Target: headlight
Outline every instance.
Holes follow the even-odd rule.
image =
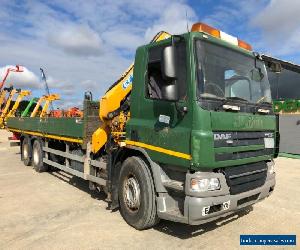
[[[220,182],[218,178],[202,179],[197,179],[193,178],[192,180],[191,178],[190,185],[191,191],[198,191],[202,192],[209,191],[219,190],[220,188]]]
[[[269,174],[271,174],[275,173],[275,164],[273,160],[268,162],[267,161],[268,170]]]

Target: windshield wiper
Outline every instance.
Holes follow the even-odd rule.
[[[255,113],[269,114],[272,110],[272,103],[265,101],[261,102],[256,103]]]
[[[235,101],[246,102],[248,103],[249,101],[243,98],[239,97],[220,97],[213,94],[207,93],[205,93],[200,95],[201,98],[206,99],[216,100],[222,102],[214,109],[216,110],[220,110],[221,107],[224,110],[236,111],[240,111],[240,107],[234,103],[231,104],[231,102]]]
[[[206,99],[211,99],[222,100],[222,101],[226,100],[226,98],[218,96],[213,94],[208,93],[207,93],[200,94],[200,97]]]
[[[272,105],[272,103],[267,101],[263,101],[265,102],[255,103],[258,105],[265,105],[263,104],[268,105]]]
[[[236,100],[245,102],[249,102],[249,101],[243,98],[239,97],[226,97],[225,101],[226,100]]]
[[[221,104],[217,109],[218,111],[221,107],[225,110],[238,111],[240,111],[240,106],[239,106],[235,103],[231,104],[230,102],[235,101],[241,101],[245,103],[246,102],[247,102],[249,101],[245,99],[240,97],[228,97],[224,98]]]
[[[267,101],[264,100],[268,98],[267,96],[264,96],[262,97],[256,101],[256,104],[266,103]]]

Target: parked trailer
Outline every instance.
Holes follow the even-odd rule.
[[[245,208],[271,195],[275,185],[274,159],[278,152],[278,129],[272,108],[268,78],[264,64],[259,55],[252,52],[250,45],[202,23],[196,23],[191,32],[178,36],[171,36],[165,32],[160,32],[151,43],[137,49],[135,61],[97,103],[93,101],[90,94],[85,94],[83,117],[73,118],[30,117],[8,118],[7,125],[9,130],[20,135],[21,142],[21,156],[25,165],[32,164],[37,172],[47,171],[50,166],[62,170],[89,181],[90,189],[100,189],[107,193],[110,209],[120,208],[120,212],[127,223],[139,230],[151,227],[161,219],[196,225],[211,221]]]

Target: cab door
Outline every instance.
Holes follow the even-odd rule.
[[[184,166],[188,167],[190,158],[190,138],[192,122],[192,112],[189,112],[189,100],[187,78],[188,67],[187,62],[186,43],[183,41],[176,43],[176,70],[177,74],[176,83],[179,87],[179,102],[165,100],[163,96],[162,88],[168,84],[168,80],[163,76],[162,69],[162,57],[163,49],[171,43],[165,43],[158,45],[157,44],[145,48],[143,52],[146,58],[137,55],[135,65],[134,82],[131,103],[131,118],[129,122],[129,131],[128,135],[131,141],[135,141],[140,143],[139,145],[147,151],[152,160],[161,163]],[[183,112],[184,108],[188,112]]]

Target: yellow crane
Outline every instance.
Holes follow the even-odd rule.
[[[120,108],[121,106],[129,95],[131,93],[132,87],[133,73],[134,65],[133,62],[125,72],[124,72],[119,80],[113,84],[100,101],[100,106],[99,115],[102,122],[101,127],[97,129],[94,133],[92,137],[92,150],[94,153],[101,149],[101,148],[107,141],[109,132],[110,133],[117,136],[122,134],[122,129],[125,125],[126,119],[129,119],[129,114],[126,118]],[[162,31],[157,34],[152,40],[151,42],[157,42],[172,37],[169,33]],[[114,129],[112,125],[115,117],[119,125],[117,130],[113,131]]]
[[[58,94],[49,94],[51,95],[47,95],[45,99],[46,101],[41,112],[40,117],[40,118],[44,118],[46,116],[49,106],[54,100],[58,100],[60,99],[60,95]]]
[[[5,100],[5,99],[7,92],[8,91],[5,90],[1,91],[0,96],[0,109],[2,105]]]
[[[20,104],[20,103],[24,97],[30,95],[31,93],[30,91],[26,90],[21,90],[19,94],[13,106],[7,115],[6,115],[5,119],[6,121],[8,117],[12,117],[15,116],[16,111],[18,108]]]
[[[15,94],[20,92],[22,90],[18,89],[12,89],[10,93],[5,106],[1,114],[0,119],[0,128],[3,128],[4,124],[4,120],[9,110],[11,102]]]
[[[10,87],[8,88],[4,88],[4,89],[0,91],[0,109],[1,111],[1,107],[5,102],[5,98],[8,92],[9,94],[13,88],[14,87]]]
[[[46,116],[48,109],[49,106],[51,102],[55,100],[59,100],[60,98],[61,97],[57,94],[49,94],[51,95],[47,95],[40,97],[40,98],[37,103],[35,107],[30,116],[31,117],[36,117],[37,114],[39,109],[44,101],[45,101],[45,103],[43,107],[41,112],[40,117],[43,118]]]
[[[31,117],[36,117],[38,111],[43,101],[45,100],[46,96],[41,96],[43,97],[40,97],[35,106],[30,116]]]

